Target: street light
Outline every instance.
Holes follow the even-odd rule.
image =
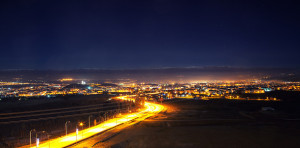
[[[71,122],[69,121],[68,120],[65,124],[66,134],[67,137],[67,124]]]
[[[80,122],[79,125],[82,126],[83,126],[83,122]]]
[[[80,122],[79,125],[80,126],[82,127],[82,139],[83,137],[83,124],[84,126],[83,122]]]
[[[93,117],[93,115],[89,115],[89,129],[90,127],[90,117]]]
[[[39,138],[36,138],[36,148],[38,148],[39,144]]]
[[[78,128],[76,124],[76,140],[77,142],[78,132]]]
[[[33,129],[31,130],[30,131],[30,146],[31,148],[32,137],[31,139],[31,134],[34,130],[35,133],[36,131],[37,130]],[[36,136],[37,138],[37,135]]]

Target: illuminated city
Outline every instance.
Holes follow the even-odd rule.
[[[0,66],[0,148],[278,148],[300,148],[300,43],[300,5],[295,1],[283,1],[253,0],[249,1],[219,0],[194,0],[190,1],[160,0],[145,1],[101,0],[78,1],[2,0],[0,4],[0,47],[1,51]]]
[[[213,99],[238,99],[243,100],[254,99],[258,99],[266,101],[280,101],[273,97],[257,98],[241,97],[247,94],[264,94],[276,91],[300,91],[300,82],[266,81],[256,80],[234,81],[225,81],[192,83],[173,83],[153,84],[129,82],[111,83],[87,83],[83,80],[76,83],[76,80],[70,79],[61,79],[54,83],[37,83],[5,82],[0,82],[1,91],[1,99],[6,100],[15,98],[19,98],[19,100],[31,98],[38,98],[42,97],[47,98],[53,98],[58,96],[73,95],[78,95],[123,94],[142,94],[146,95],[146,99],[172,99],[177,98],[202,99],[206,100]],[[68,80],[68,84],[64,82]]]

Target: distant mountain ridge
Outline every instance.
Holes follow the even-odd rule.
[[[142,69],[85,69],[63,70],[39,70],[25,69],[17,70],[19,69],[11,70],[0,70],[0,80],[4,81],[7,80],[12,80],[16,78],[22,79],[23,81],[30,80],[37,80],[52,81],[68,77],[76,79],[103,80],[130,79],[140,81],[150,82],[157,81],[182,81],[211,80],[232,80],[251,79],[256,78],[260,79],[264,79],[292,81],[300,81],[300,69],[284,68],[254,68],[232,67],[223,66],[207,67],[196,67],[177,67]]]

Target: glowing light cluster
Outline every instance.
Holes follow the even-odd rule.
[[[67,81],[73,81],[73,79],[71,78],[64,78],[59,80],[62,82]]]

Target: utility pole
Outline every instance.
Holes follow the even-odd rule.
[[[37,132],[35,131],[37,130],[34,129],[30,130],[30,146],[31,148],[32,138],[31,137],[32,131]]]
[[[93,115],[89,115],[89,129],[90,127],[90,117],[94,116]]]

